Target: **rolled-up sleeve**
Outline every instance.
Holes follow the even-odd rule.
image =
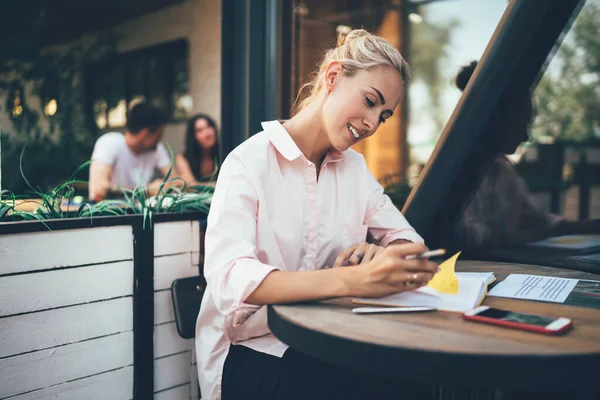
[[[363,167],[365,187],[368,194],[367,206],[364,223],[369,226],[369,231],[374,239],[379,242],[379,245],[384,247],[396,240],[403,239],[416,243],[424,243],[423,239],[408,222],[398,209],[394,205],[388,196],[384,194],[384,189],[371,174],[365,163]]]
[[[256,238],[256,227],[259,201],[256,190],[249,173],[242,161],[232,153],[222,165],[211,204],[205,238],[205,261],[204,270],[208,289],[220,313],[231,318],[234,325],[239,325],[260,307],[244,303],[247,298],[261,283],[269,273],[279,268],[260,262],[257,257]]]

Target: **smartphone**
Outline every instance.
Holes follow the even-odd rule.
[[[463,318],[467,320],[492,324],[513,328],[548,334],[556,334],[564,332],[573,326],[572,321],[568,318],[556,318],[516,312],[493,308],[486,306],[480,306],[480,307],[464,313]]]

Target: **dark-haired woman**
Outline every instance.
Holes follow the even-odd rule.
[[[209,116],[203,114],[199,114],[192,117],[187,123],[186,138],[186,147],[183,153],[176,156],[175,167],[180,177],[189,185],[193,185],[204,182],[211,181],[216,179],[215,175],[218,168],[218,151],[217,128],[215,121]]]

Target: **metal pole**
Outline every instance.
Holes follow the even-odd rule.
[[[407,178],[407,170],[409,163],[409,148],[407,139],[410,113],[409,104],[409,91],[406,90],[402,99],[400,111],[400,126],[399,133],[400,137],[399,174],[401,179],[404,180]],[[399,31],[400,35],[400,51],[405,60],[410,63],[411,57],[411,48],[410,48],[412,29],[408,16],[411,11],[406,0],[400,2],[400,27]]]
[[[0,193],[2,190],[2,129],[0,125]]]

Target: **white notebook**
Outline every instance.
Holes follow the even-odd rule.
[[[361,304],[384,306],[403,307],[425,306],[434,307],[439,310],[447,311],[462,312],[470,310],[480,305],[487,293],[487,286],[495,280],[495,276],[493,272],[487,273],[480,273],[460,272],[455,274],[458,279],[458,293],[454,294],[441,293],[430,287],[426,286],[412,291],[400,293],[379,298],[357,298],[352,301],[356,303]]]

